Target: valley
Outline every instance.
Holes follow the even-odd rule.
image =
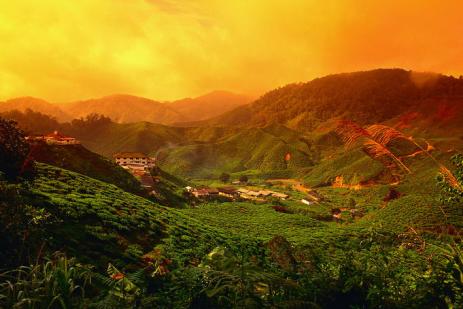
[[[69,307],[160,308],[424,308],[459,307],[462,303],[461,256],[461,234],[463,227],[463,160],[463,80],[441,75],[420,73],[425,84],[415,84],[410,71],[391,69],[332,75],[305,83],[293,84],[270,91],[252,103],[236,106],[222,114],[179,124],[148,121],[135,113],[113,119],[114,114],[87,115],[76,113],[78,119],[66,119],[25,108],[1,113],[2,162],[1,166],[0,196],[2,232],[0,262],[15,274],[21,265],[35,264],[35,272],[47,266],[58,274],[69,273],[68,281],[84,286],[85,293],[60,292],[58,298],[69,302]],[[0,273],[0,306],[10,306],[17,298],[38,299],[38,307],[51,302],[26,280],[12,279],[9,272]],[[153,102],[118,96],[101,104],[106,110],[114,102],[143,105],[139,110],[151,117],[169,118],[152,107]],[[60,264],[71,265],[76,260],[75,267],[92,277],[87,282]],[[82,110],[101,103],[82,101]],[[21,294],[10,287],[22,285],[25,291]]]

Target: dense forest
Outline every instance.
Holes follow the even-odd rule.
[[[435,110],[439,104],[459,105],[460,110],[463,97],[463,80],[432,73],[419,73],[397,69],[380,69],[363,72],[337,74],[315,79],[309,82],[292,84],[270,91],[252,104],[238,108],[206,123],[216,125],[261,126],[275,122],[288,125],[290,127],[303,130],[312,130],[327,120],[338,117],[349,119],[365,124],[369,124],[388,120],[410,111],[421,113],[425,116]]]

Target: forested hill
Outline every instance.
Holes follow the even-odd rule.
[[[398,69],[378,69],[372,71],[338,74],[318,78],[306,83],[295,83],[270,91],[252,104],[241,107],[201,124],[213,126],[219,125],[262,126],[275,122],[297,129],[310,129],[327,120],[338,117],[346,118],[365,124],[385,121],[410,111],[421,113],[425,116],[440,109],[451,107],[461,109],[463,104],[463,79],[432,73],[419,73]]]

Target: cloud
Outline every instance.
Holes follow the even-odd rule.
[[[326,1],[304,0],[279,1],[147,0],[82,0],[78,1],[38,0],[9,1],[0,0],[0,39],[2,43],[0,51],[0,98],[27,95],[32,95],[55,101],[64,101],[117,93],[129,93],[162,100],[197,95],[216,89],[224,89],[253,94],[257,94],[287,83],[308,80],[318,76],[337,72],[382,67],[403,67],[413,69],[458,74],[463,71],[463,64],[459,58],[463,51],[463,27],[459,16],[463,6],[460,1],[396,1],[382,2],[351,0]]]

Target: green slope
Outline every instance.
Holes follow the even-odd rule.
[[[104,267],[109,262],[122,265],[129,263],[137,263],[143,254],[151,251],[156,245],[163,245],[182,262],[182,259],[200,258],[218,245],[234,241],[232,237],[228,237],[217,229],[213,229],[174,209],[164,207],[143,198],[124,191],[115,186],[66,170],[38,163],[38,176],[24,189],[23,195],[26,202],[34,208],[43,209],[52,216],[54,223],[47,227],[47,249],[52,250],[64,250],[83,261]]]
[[[48,145],[46,143],[33,145],[31,149],[31,155],[36,161],[48,164],[72,171],[115,185],[124,190],[134,193],[141,193],[142,190],[138,181],[128,172],[109,159],[92,152],[81,145],[68,145],[64,146],[54,145]]]
[[[253,169],[264,171],[283,170],[294,170],[312,165],[310,150],[307,145],[300,138],[300,134],[281,126],[271,126],[264,128],[244,129],[237,133],[209,143],[198,143],[164,150],[159,153],[159,164],[168,171],[178,175],[194,177],[215,177],[222,172],[236,172]],[[288,152],[292,155],[290,161],[285,161],[285,156]]]

